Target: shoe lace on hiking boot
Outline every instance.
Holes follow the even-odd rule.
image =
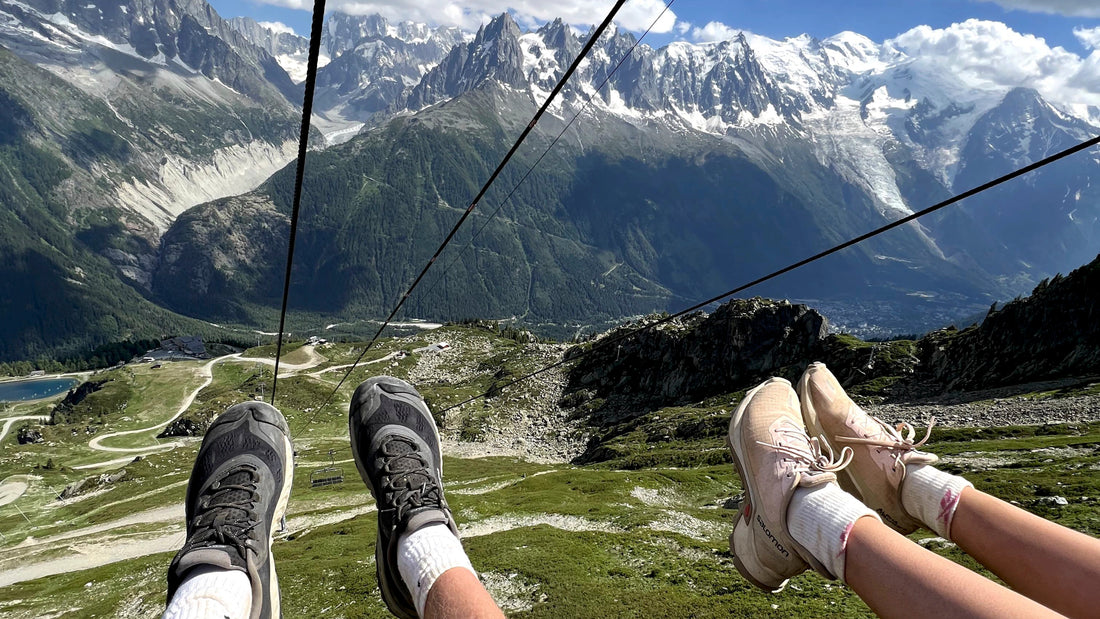
[[[394,506],[397,522],[402,521],[409,510],[417,507],[428,506],[441,507],[443,503],[440,489],[429,472],[430,464],[413,441],[401,436],[394,436],[382,444],[380,449],[382,460],[382,487],[388,494]]]
[[[929,421],[924,437],[920,441],[914,442],[916,431],[913,425],[907,422],[900,422],[893,428],[874,415],[867,415],[883,430],[883,435],[879,437],[856,437],[838,436],[837,441],[842,442],[875,446],[880,453],[884,448],[892,452],[894,459],[893,470],[897,470],[898,466],[903,464],[902,460],[905,455],[915,451],[929,440],[936,418],[932,417]]]
[[[788,444],[784,442],[769,443],[762,441],[756,441],[761,445],[773,448],[795,463],[794,471],[788,473],[787,477],[792,477],[795,472],[801,473],[822,472],[836,472],[846,467],[851,461],[854,455],[852,448],[844,447],[838,460],[829,444],[816,437],[810,437],[804,429],[792,426],[781,426],[774,431],[793,440]]]
[[[226,545],[235,547],[243,558],[256,538],[255,529],[262,521],[254,508],[260,497],[256,491],[259,478],[258,471],[250,465],[242,464],[231,469],[222,477],[214,482],[200,498],[195,519],[196,529],[192,539],[192,546]]]

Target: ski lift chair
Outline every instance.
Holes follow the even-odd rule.
[[[339,484],[344,481],[343,470],[335,465],[334,458],[334,450],[329,449],[329,453],[330,459],[330,466],[320,468],[316,469],[310,473],[310,483],[312,488],[315,488]]]

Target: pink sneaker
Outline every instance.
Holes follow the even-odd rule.
[[[745,502],[737,517],[730,544],[737,570],[755,586],[773,592],[782,590],[789,578],[811,567],[830,578],[836,577],[791,537],[787,524],[787,510],[795,489],[837,482],[835,471],[842,469],[851,457],[851,449],[845,449],[839,462],[834,461],[828,446],[808,436],[799,409],[798,396],[787,380],[772,378],[748,392],[732,417],[727,441],[746,494]]]
[[[934,420],[929,424],[927,433],[919,442],[913,442],[916,432],[912,425],[905,423],[892,427],[865,412],[848,396],[835,377],[824,364],[812,363],[803,374],[798,385],[803,420],[810,432],[821,437],[834,448],[854,449],[854,455],[850,466],[838,475],[842,487],[880,515],[885,523],[902,534],[911,533],[923,525],[903,507],[900,490],[905,480],[907,464],[934,464],[938,459],[936,455],[916,450],[928,440]]]

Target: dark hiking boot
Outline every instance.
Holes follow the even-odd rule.
[[[188,486],[186,497],[187,541],[172,561],[168,574],[168,601],[191,569],[206,566],[247,573],[252,589],[251,619],[266,619],[281,617],[279,590],[271,550],[271,529],[284,515],[291,490],[293,471],[293,451],[286,421],[278,410],[265,403],[253,401],[232,406],[217,418],[207,431],[197,455]]]
[[[349,433],[357,469],[378,504],[378,531],[376,547],[376,565],[381,594],[390,611],[398,617],[416,619],[418,615],[412,595],[401,579],[397,562],[397,542],[402,535],[436,523],[446,524],[457,537],[458,531],[443,495],[441,446],[436,425],[422,397],[411,385],[399,379],[384,376],[372,378],[359,385],[352,398],[349,417]]]

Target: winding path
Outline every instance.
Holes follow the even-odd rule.
[[[0,587],[37,578],[101,566],[111,563],[176,549],[183,543],[186,532],[169,524],[183,521],[183,504],[173,504],[137,513],[111,522],[62,533],[37,540],[29,537],[16,547],[0,548]],[[146,428],[108,433],[94,438],[89,443],[90,449],[127,455],[102,462],[74,467],[80,470],[127,464],[138,454],[172,449],[184,443],[177,441],[141,448],[104,447],[103,442],[114,437],[146,433],[165,427],[186,412],[201,391],[213,382],[213,365],[225,362],[259,363],[274,365],[274,359],[241,357],[239,353],[210,360],[199,369],[205,380],[185,397],[174,415],[168,420]],[[290,529],[301,535],[318,526],[342,521],[375,510],[374,505],[349,505],[335,512],[308,513],[289,519]],[[280,370],[286,368],[288,372],[279,376],[294,375],[327,361],[310,347],[308,361],[300,364],[280,363]],[[6,480],[0,497],[11,495],[12,501],[26,490],[28,478],[13,477]],[[113,532],[137,524],[158,524],[167,525],[152,533],[111,537]],[[46,559],[35,555],[36,550],[61,544],[76,551],[65,557]],[[39,415],[0,419],[4,424],[0,434],[1,440],[15,422],[32,419],[40,420]],[[318,379],[326,372],[347,368],[353,364],[345,364],[305,374]],[[398,353],[391,354],[361,364],[366,365],[384,362],[396,357]]]
[[[164,422],[145,428],[133,430],[114,432],[95,437],[89,443],[89,447],[94,450],[118,453],[143,453],[166,448],[170,449],[180,445],[178,441],[146,447],[132,448],[103,447],[102,442],[108,439],[121,436],[145,433],[165,427],[174,421],[186,411],[194,401],[198,394],[203,389],[211,384],[213,380],[213,374],[212,369],[214,365],[225,360],[239,357],[239,353],[216,358],[200,367],[200,376],[205,377],[205,381],[188,395],[183,401],[174,415]],[[85,466],[84,468],[94,468]]]
[[[125,464],[131,461],[133,456],[168,451],[182,445],[182,441],[174,441],[142,447],[112,447],[104,445],[103,442],[117,437],[148,433],[164,428],[184,414],[193,403],[199,393],[213,382],[213,365],[225,362],[258,363],[274,366],[274,359],[261,357],[242,357],[240,352],[212,359],[199,368],[200,375],[206,379],[185,397],[172,417],[162,422],[145,428],[107,433],[93,438],[88,443],[89,448],[96,451],[131,455],[74,467],[80,470],[96,469]],[[317,353],[313,346],[302,347],[310,357],[306,362],[297,364],[280,362],[280,370],[286,369],[286,372],[280,372],[280,377],[292,376],[321,364],[328,359]],[[4,438],[14,423],[25,420],[47,421],[47,416],[19,416],[21,417],[0,418],[0,422],[4,424],[0,430],[0,441]],[[353,364],[345,364],[306,374],[314,378],[320,378],[324,373],[349,367]],[[377,359],[360,363],[366,365],[387,361],[399,354],[395,352]]]
[[[201,391],[213,382],[213,365],[225,362],[258,363],[274,366],[275,360],[270,358],[242,357],[239,352],[210,360],[200,368],[200,375],[206,379],[185,397],[172,417],[158,424],[145,428],[107,433],[91,439],[87,445],[93,450],[113,453],[138,455],[170,450],[182,445],[181,441],[175,441],[142,447],[127,448],[105,446],[103,442],[116,437],[148,433],[166,427],[186,412]],[[313,346],[302,347],[310,357],[306,362],[297,364],[280,362],[280,377],[288,377],[321,364],[328,360],[316,352]],[[130,461],[131,457],[122,457],[96,463],[81,465],[73,468],[85,470],[125,464]],[[349,367],[351,364],[324,369],[307,375],[319,379],[323,373],[340,368]],[[361,364],[363,365],[385,361],[394,357],[397,353],[392,354]],[[8,430],[5,425],[4,434]]]

